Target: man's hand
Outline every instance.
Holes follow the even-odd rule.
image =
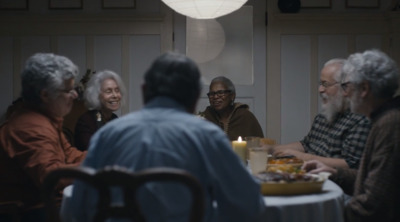
[[[309,173],[316,174],[317,174],[321,172],[328,172],[332,174],[333,175],[337,173],[337,170],[334,168],[328,166],[321,162],[317,160],[315,160],[305,161],[302,167],[302,169]]]
[[[302,159],[301,155],[305,153],[304,152],[296,151],[298,150],[288,149],[279,149],[281,150],[276,150],[273,152],[273,156],[279,157],[280,156],[294,156],[300,159]]]

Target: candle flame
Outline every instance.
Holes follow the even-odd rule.
[[[238,142],[242,142],[242,137],[240,135],[238,138]]]

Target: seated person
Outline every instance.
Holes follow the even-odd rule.
[[[349,105],[347,100],[343,98],[343,92],[340,87],[341,70],[345,60],[343,59],[332,59],[326,63],[321,71],[320,79],[319,92],[322,99],[322,110],[315,118],[310,131],[306,137],[301,141],[273,147],[271,151],[275,156],[292,155],[305,161],[315,159],[319,160],[328,165],[334,167],[358,168],[362,154],[370,128],[370,123],[368,119],[361,115],[349,112]]]
[[[214,123],[224,130],[230,140],[237,140],[240,135],[243,139],[248,136],[260,137],[264,137],[262,129],[257,119],[249,110],[248,105],[234,102],[236,96],[235,87],[230,79],[220,75],[212,80],[207,95],[208,96],[210,105],[201,114],[204,118]]]
[[[85,103],[89,110],[79,117],[75,127],[74,138],[75,146],[80,150],[87,150],[90,139],[96,131],[111,120],[118,118],[116,114],[112,113],[120,108],[122,99],[125,92],[123,83],[119,75],[111,71],[105,70],[97,73],[92,76],[87,84],[84,94]]]
[[[40,189],[44,178],[51,170],[62,167],[79,165],[87,153],[78,150],[67,141],[62,131],[63,118],[71,109],[74,100],[77,96],[74,86],[74,80],[78,73],[78,68],[68,58],[48,53],[38,53],[28,59],[21,76],[23,105],[15,111],[0,128],[0,203],[9,202],[19,202],[23,204],[20,210],[27,218],[33,221],[44,221],[43,206]],[[60,192],[68,183],[61,183],[58,188]],[[7,221],[7,215],[0,215],[0,221]]]
[[[98,170],[107,166],[116,165],[135,171],[156,167],[172,167],[185,170],[197,178],[204,189],[205,201],[205,221],[225,221],[233,222],[256,221],[265,208],[264,201],[260,191],[260,186],[250,174],[233,151],[229,140],[224,132],[215,125],[192,115],[195,109],[201,90],[201,79],[200,72],[196,64],[186,56],[174,53],[166,53],[157,58],[150,68],[145,74],[142,89],[145,106],[141,110],[128,114],[109,123],[96,132],[91,141],[87,158],[82,165]],[[189,213],[190,194],[181,186],[177,187],[172,184],[149,184],[142,188],[137,198],[145,217],[149,221],[171,221],[175,222],[186,221]],[[71,200],[64,206],[62,214],[67,221],[91,221],[96,208],[97,193],[90,186],[76,181],[74,185]],[[115,193],[112,200],[117,200],[121,197]]]
[[[343,68],[342,80],[341,85],[344,91],[344,96],[350,100],[351,111],[364,115],[371,120],[372,125],[363,154],[359,169],[332,168],[316,160],[309,161],[304,164],[303,169],[312,173],[327,172],[331,173],[330,179],[340,185],[344,192],[352,196],[344,207],[345,222],[354,222],[399,221],[400,215],[399,207],[400,203],[400,126],[400,97],[394,97],[399,87],[399,70],[396,62],[384,53],[378,50],[367,50],[361,53],[355,53],[349,56]]]

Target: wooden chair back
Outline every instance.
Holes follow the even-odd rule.
[[[49,220],[55,222],[60,221],[59,214],[55,199],[55,188],[59,180],[64,179],[77,179],[87,183],[92,186],[98,191],[99,201],[97,204],[97,211],[93,221],[97,222],[104,221],[108,218],[127,218],[137,222],[146,222],[136,198],[137,189],[148,182],[159,182],[166,181],[177,182],[186,186],[190,191],[192,196],[191,210],[189,216],[189,222],[198,222],[202,221],[204,213],[204,200],[203,189],[197,179],[184,170],[164,167],[156,168],[152,168],[137,172],[132,172],[124,168],[113,166],[97,171],[93,169],[85,167],[63,168],[58,169],[51,172],[45,177],[43,188],[43,193]],[[120,187],[124,193],[124,205],[112,205],[111,187]]]

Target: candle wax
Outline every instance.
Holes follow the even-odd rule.
[[[246,162],[246,150],[247,142],[245,141],[232,141],[232,146],[234,151],[245,164]]]

